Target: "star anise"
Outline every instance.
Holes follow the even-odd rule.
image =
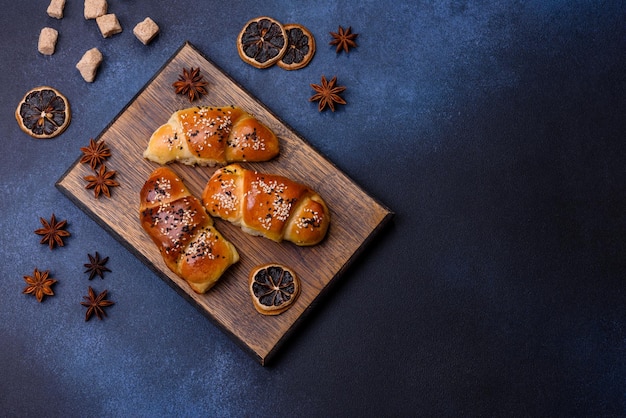
[[[111,197],[110,188],[114,187],[119,186],[119,183],[112,178],[116,175],[116,171],[112,170],[107,170],[106,165],[102,164],[99,169],[94,175],[85,176],[84,179],[89,183],[85,186],[87,190],[88,189],[94,188],[94,194],[96,199],[102,194],[109,198]]]
[[[321,78],[321,85],[311,84],[310,85],[317,93],[310,98],[309,101],[319,101],[318,109],[321,112],[327,105],[334,113],[335,109],[335,103],[342,104],[346,104],[346,101],[338,95],[347,88],[343,86],[336,86],[337,78],[335,75],[328,83],[324,75]]]
[[[35,234],[43,236],[40,242],[42,244],[47,243],[52,250],[55,246],[55,245],[64,246],[63,237],[69,237],[71,234],[64,229],[67,224],[67,220],[64,220],[57,222],[54,212],[51,216],[50,221],[48,221],[40,217],[40,221],[43,227],[35,230]]]
[[[83,296],[86,302],[80,302],[81,306],[82,305],[88,308],[87,309],[85,317],[85,321],[88,321],[94,313],[97,318],[101,320],[107,315],[104,308],[109,306],[114,305],[114,301],[106,300],[108,290],[105,290],[96,296],[94,291],[89,285],[88,292],[88,296]]]
[[[339,25],[338,32],[329,32],[333,39],[328,45],[336,45],[336,53],[338,53],[342,50],[348,53],[350,48],[356,48],[357,46],[355,40],[359,34],[351,33],[351,26],[346,30],[342,29],[344,28]]]
[[[97,143],[94,139],[90,139],[90,143],[88,147],[81,147],[80,149],[84,154],[80,161],[82,163],[86,163],[90,164],[91,168],[95,170],[99,164],[103,164],[107,158],[111,156],[111,152],[103,140]]]
[[[111,270],[104,265],[109,261],[109,257],[101,258],[97,251],[94,256],[88,253],[89,263],[84,264],[84,267],[86,267],[85,273],[89,273],[89,280],[92,280],[96,275],[103,279],[105,272],[111,272]]]
[[[204,80],[204,76],[200,73],[200,69],[191,67],[190,69],[183,68],[182,74],[178,76],[178,80],[171,85],[175,88],[175,93],[178,94],[187,95],[190,102],[191,102],[207,93],[206,87],[209,83]]]
[[[23,291],[24,294],[32,294],[37,298],[38,302],[42,302],[44,295],[53,296],[54,294],[50,287],[58,281],[50,278],[49,277],[49,270],[40,272],[36,267],[32,276],[23,276],[27,284],[26,288]]]

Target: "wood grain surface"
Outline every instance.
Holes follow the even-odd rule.
[[[280,120],[263,105],[212,63],[190,43],[185,43],[121,112],[97,137],[97,141],[105,141],[113,153],[107,162],[108,169],[116,170],[120,186],[112,189],[112,198],[95,198],[92,190],[85,189],[86,182],[82,177],[92,174],[91,168],[77,160],[56,183],[59,189],[142,260],[162,278],[226,332],[262,364],[266,363],[312,305],[355,258],[362,248],[391,217],[393,213],[371,197]],[[172,85],[184,67],[199,67],[209,84],[209,94],[193,104],[213,106],[237,105],[254,115],[273,130],[281,140],[281,155],[270,162],[241,165],[262,172],[284,175],[308,185],[320,193],[331,210],[331,225],[325,241],[313,247],[298,247],[290,243],[275,243],[264,238],[251,236],[225,221],[216,218],[215,224],[219,231],[236,246],[241,257],[239,262],[227,270],[218,283],[204,295],[196,294],[186,283],[167,268],[158,250],[140,226],[138,210],[140,189],[151,173],[158,165],[143,159],[142,154],[153,131],[166,121],[174,111],[191,106],[185,97],[174,94]],[[247,286],[249,273],[256,265],[277,262],[290,266],[299,276],[302,284],[301,294],[289,310],[277,316],[264,316],[255,311]],[[195,196],[199,197],[214,168],[171,164],[171,168],[180,176]]]

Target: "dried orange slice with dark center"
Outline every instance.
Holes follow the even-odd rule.
[[[298,24],[285,24],[284,28],[287,34],[287,49],[285,53],[277,63],[278,66],[287,70],[294,70],[302,68],[308,64],[312,58],[315,52],[315,41],[313,36],[307,28]]]
[[[270,66],[277,62],[285,52],[287,48],[287,36],[285,30],[281,24],[273,18],[267,17],[257,17],[247,22],[242,30],[239,34],[237,41],[237,46],[238,52],[242,60],[258,68],[265,68]]]
[[[250,272],[249,282],[249,286],[254,306],[259,313],[266,315],[277,315],[288,309],[298,297],[300,290],[300,285],[299,280],[295,273],[289,268],[283,265],[277,264],[266,264],[257,267]]]
[[[52,138],[62,133],[70,123],[71,115],[69,103],[66,97],[52,87],[43,86],[32,89],[28,92],[20,102],[16,110],[15,115],[17,121],[21,129],[30,136],[41,139]]]

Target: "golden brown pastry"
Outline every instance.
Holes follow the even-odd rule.
[[[320,195],[306,186],[282,176],[260,173],[242,168],[239,164],[231,164],[216,171],[209,180],[203,192],[202,199],[204,206],[211,215],[219,217],[239,226],[248,234],[264,236],[276,242],[284,240],[290,241],[300,246],[308,246],[318,244],[325,237],[330,221],[330,214],[326,204]]]
[[[239,256],[234,246],[229,242],[214,228],[212,218],[208,216],[200,201],[192,195],[179,177],[168,167],[159,167],[152,173],[140,192],[140,215],[141,225],[159,249],[167,266],[175,273],[186,281],[195,292],[203,293],[213,286],[228,267],[238,261]]]
[[[224,107],[192,107],[174,112],[168,122],[157,129],[152,135],[143,156],[152,161],[163,164],[175,161],[190,165],[197,164],[207,166],[221,165],[232,162],[247,161],[254,162],[270,160],[279,154],[279,140],[272,131],[253,116],[236,106]]]

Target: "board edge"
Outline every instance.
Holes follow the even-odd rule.
[[[147,258],[123,239],[123,237],[110,227],[79,199],[62,183],[80,162],[80,155],[65,171],[55,183],[55,187],[66,197],[120,243],[125,248],[199,311],[208,320],[264,367],[275,358],[279,350],[294,331],[315,309],[314,305],[327,295],[340,276],[353,265],[371,241],[389,222],[396,215],[393,211],[357,183],[351,177],[311,143],[256,97],[189,41],[184,41],[121,109],[118,113],[100,132],[96,137],[97,142],[105,134],[161,73],[179,54],[185,47],[189,47],[218,70],[222,75],[228,79],[265,110],[311,148],[328,164],[334,168],[379,206],[385,214],[380,221],[346,262],[320,291],[308,306],[277,341],[266,354],[262,355],[254,350],[240,338],[221,324],[182,288],[161,271]]]

